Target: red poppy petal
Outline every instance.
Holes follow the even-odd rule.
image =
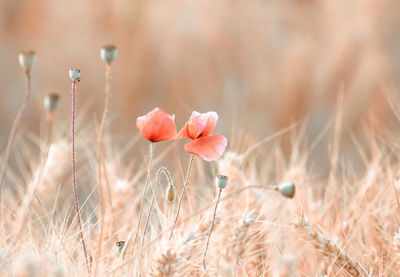
[[[176,137],[176,139],[189,138],[191,138],[188,131],[188,123],[186,123],[183,128],[179,131]]]
[[[174,116],[169,116],[171,115],[165,114],[168,115],[160,118],[156,118],[160,121],[160,127],[158,130],[158,135],[154,137],[153,141],[156,142],[174,139],[176,135],[176,125],[174,120]]]
[[[145,116],[140,116],[142,117],[138,117],[136,121],[136,125],[139,130],[140,131],[143,127],[144,122],[145,120]]]
[[[206,161],[212,161],[218,159],[222,155],[225,150],[227,143],[227,139],[222,135],[218,134],[216,135],[201,137],[196,139],[186,144],[185,145],[185,150],[189,153],[195,154],[202,159]]]
[[[194,139],[200,136],[207,124],[207,121],[204,115],[195,111],[194,110],[188,122],[188,131],[190,138]]]
[[[218,114],[215,112],[208,112],[204,114],[204,116],[206,119],[206,125],[201,135],[202,136],[207,136],[215,129],[218,119]]]
[[[176,133],[176,127],[173,116],[171,116],[161,109],[156,108],[144,116],[137,118],[136,124],[139,130],[144,137],[152,142],[156,142],[173,139]]]

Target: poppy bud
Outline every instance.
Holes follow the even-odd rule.
[[[36,55],[34,51],[23,51],[19,53],[19,63],[21,67],[27,71],[29,71],[34,64],[35,64],[37,59]]]
[[[69,71],[69,75],[72,80],[75,81],[79,81],[80,79],[80,70],[75,68],[71,68]]]
[[[101,59],[105,62],[109,64],[115,60],[118,54],[117,49],[114,45],[106,45],[101,48],[100,55]]]
[[[292,182],[286,182],[279,185],[278,189],[282,196],[289,198],[293,198],[295,194],[295,184]]]
[[[47,95],[44,99],[44,105],[45,109],[49,111],[53,111],[57,109],[59,102],[59,95],[55,93],[54,93]]]
[[[224,175],[218,175],[216,179],[216,184],[219,189],[223,189],[227,186],[228,182],[228,177]]]
[[[175,187],[171,184],[170,184],[167,189],[166,193],[166,197],[168,202],[173,202],[175,200],[176,196],[176,191]]]

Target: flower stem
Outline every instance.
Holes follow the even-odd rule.
[[[163,173],[166,175],[169,184],[172,184],[172,179],[169,172],[166,168],[162,167],[158,170],[158,171],[156,179],[156,183],[154,187],[153,195],[151,204],[147,217],[143,233],[142,237],[141,246],[140,248],[142,253],[142,249],[144,244],[145,236],[149,222],[154,203],[156,196],[157,188],[158,190],[159,181],[161,173]]]
[[[247,185],[222,197],[218,200],[218,202],[225,200],[227,200],[234,196],[250,189],[271,190],[275,190],[275,187],[269,186],[251,185]],[[217,199],[211,203],[210,203],[187,216],[180,221],[178,225],[188,221],[198,215],[202,213],[217,203]],[[169,232],[169,230],[167,230],[162,232],[154,239],[145,246],[144,249],[146,249],[161,239],[162,239],[165,233]],[[122,264],[117,267],[117,269],[121,268],[128,264],[132,263],[136,257],[135,255],[128,260],[124,261]]]
[[[30,71],[26,69],[25,73],[26,87],[26,93],[24,101],[17,114],[12,126],[10,134],[2,167],[0,175],[0,193],[1,195],[0,200],[2,219],[2,224],[4,228],[5,222],[4,192],[3,194],[4,181],[8,164],[14,143],[16,135],[17,130],[21,119],[26,109],[31,93],[31,78]]]
[[[182,202],[186,188],[189,182],[190,177],[194,161],[194,154],[192,154],[190,158],[189,163],[188,169],[184,184],[178,205],[177,212],[174,221],[169,238],[169,240],[171,240],[179,215],[180,210]]]
[[[211,234],[213,230],[215,220],[217,209],[220,200],[221,192],[222,194],[222,189],[219,189],[218,195],[217,197],[216,204],[214,210],[212,221],[208,235],[206,245],[204,252],[203,259],[203,267],[205,271],[207,276],[209,276],[208,273],[206,266],[206,257],[208,248],[211,235]]]
[[[138,223],[137,224],[137,228],[134,239],[132,251],[133,253],[137,239],[140,227],[141,220],[143,211],[145,196],[147,189],[149,184],[152,167],[152,163],[154,147],[154,143],[151,142],[150,144],[149,155],[149,162],[148,171],[146,179],[145,187],[142,195],[140,207]],[[127,246],[127,244],[125,247],[125,251]]]
[[[110,77],[111,67],[108,62],[106,65],[105,90],[105,99],[104,108],[100,125],[97,138],[97,181],[99,193],[100,219],[100,235],[98,245],[98,252],[95,267],[95,277],[97,274],[98,265],[102,254],[102,249],[104,230],[104,219],[105,215],[104,200],[104,196],[101,172],[102,166],[102,157],[104,157],[102,141],[103,137],[108,114],[109,110],[110,94]]]
[[[83,248],[85,257],[86,267],[87,265],[88,274],[90,274],[90,270],[88,261],[88,257],[84,238],[82,228],[78,198],[77,192],[76,177],[75,155],[75,125],[76,103],[76,80],[73,80],[72,85],[72,125],[71,123],[72,131],[72,163],[73,185],[74,195],[75,201],[75,205],[77,216],[80,231],[80,235]]]

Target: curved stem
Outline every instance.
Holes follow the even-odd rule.
[[[10,134],[7,145],[5,156],[2,167],[0,175],[0,195],[1,193],[0,202],[2,214],[2,224],[4,228],[5,220],[4,197],[3,193],[4,181],[8,164],[14,143],[16,135],[17,130],[21,119],[25,111],[28,104],[31,93],[31,77],[30,72],[28,69],[25,73],[26,85],[26,93],[24,101],[17,114],[12,126]]]
[[[111,66],[107,62],[106,66],[105,89],[105,101],[104,108],[97,138],[97,181],[99,193],[100,218],[100,233],[98,251],[97,257],[95,265],[95,277],[97,274],[98,264],[101,257],[104,231],[104,219],[105,215],[104,200],[104,194],[102,186],[102,178],[101,174],[102,164],[101,160],[104,158],[104,153],[102,153],[103,146],[102,143],[105,127],[109,110],[110,94],[110,78]]]
[[[211,234],[213,230],[215,220],[217,209],[220,200],[221,192],[222,194],[222,189],[219,189],[219,190],[218,194],[214,211],[212,221],[208,235],[206,245],[204,252],[203,259],[203,267],[205,271],[207,276],[209,276],[206,266],[206,257],[208,248],[211,235]]]
[[[158,188],[160,175],[163,173],[165,174],[168,180],[169,185],[170,184],[172,183],[172,179],[169,172],[166,168],[162,167],[158,170],[158,171],[156,179],[156,183],[154,188],[152,200],[151,204],[147,217],[143,233],[142,238],[140,250],[140,251],[142,255],[142,250],[145,238],[145,236],[149,222],[154,203],[156,197],[156,193]]]
[[[178,219],[181,206],[185,191],[186,191],[186,188],[189,182],[190,177],[193,165],[195,155],[193,153],[190,158],[189,163],[188,169],[184,184],[178,205],[177,211],[172,228],[169,238],[169,240],[171,240],[174,230],[175,227]]]
[[[139,215],[139,217],[137,225],[137,229],[135,234],[132,251],[133,254],[134,249],[137,239],[140,227],[141,220],[143,211],[145,196],[147,189],[149,184],[152,166],[153,155],[154,147],[154,143],[151,142],[150,144],[149,155],[149,163],[147,175],[146,179],[145,186],[142,196],[141,201]],[[123,258],[125,257],[126,249],[128,245],[130,238],[130,236],[125,244],[125,248],[123,251]]]
[[[239,189],[220,198],[221,202],[230,198],[235,195],[239,194],[249,189],[273,190],[276,190],[276,187],[270,186],[251,185],[247,185]],[[208,204],[182,219],[178,224],[179,225],[189,220],[205,211],[217,203],[216,199],[215,201]],[[146,249],[161,239],[169,230],[164,230],[166,231],[161,232],[157,237],[147,244],[144,248]],[[117,267],[117,269],[123,268],[126,265],[132,262],[133,262],[136,257],[135,255],[128,260],[124,261],[122,264]],[[168,229],[172,228],[172,226],[168,228]]]
[[[72,164],[73,184],[73,188],[75,201],[75,205],[77,216],[80,231],[80,235],[83,248],[85,257],[85,260],[88,272],[90,275],[90,270],[88,260],[87,252],[84,238],[83,234],[79,205],[77,192],[76,177],[75,155],[75,125],[76,103],[76,80],[73,80],[72,85],[72,122],[71,126],[72,130]]]

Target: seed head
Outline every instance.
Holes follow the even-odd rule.
[[[279,185],[278,189],[282,196],[289,198],[293,198],[295,194],[295,184],[292,182],[286,182]]]
[[[36,63],[37,59],[37,57],[34,51],[21,51],[19,54],[19,63],[22,68],[26,71],[29,71],[34,64]]]
[[[118,54],[117,49],[114,45],[106,45],[102,47],[100,52],[100,56],[103,61],[109,64],[114,61],[117,57]]]
[[[79,81],[80,79],[80,70],[75,68],[71,68],[69,71],[69,75],[72,80],[75,81]]]
[[[170,184],[167,189],[166,193],[166,197],[168,202],[173,202],[175,200],[176,196],[176,190],[173,184]]]
[[[219,189],[223,189],[227,186],[228,182],[228,176],[222,175],[218,175],[216,178],[216,185]]]
[[[53,111],[56,110],[59,104],[59,95],[55,93],[52,93],[48,95],[44,98],[44,105],[45,109],[49,111]]]

